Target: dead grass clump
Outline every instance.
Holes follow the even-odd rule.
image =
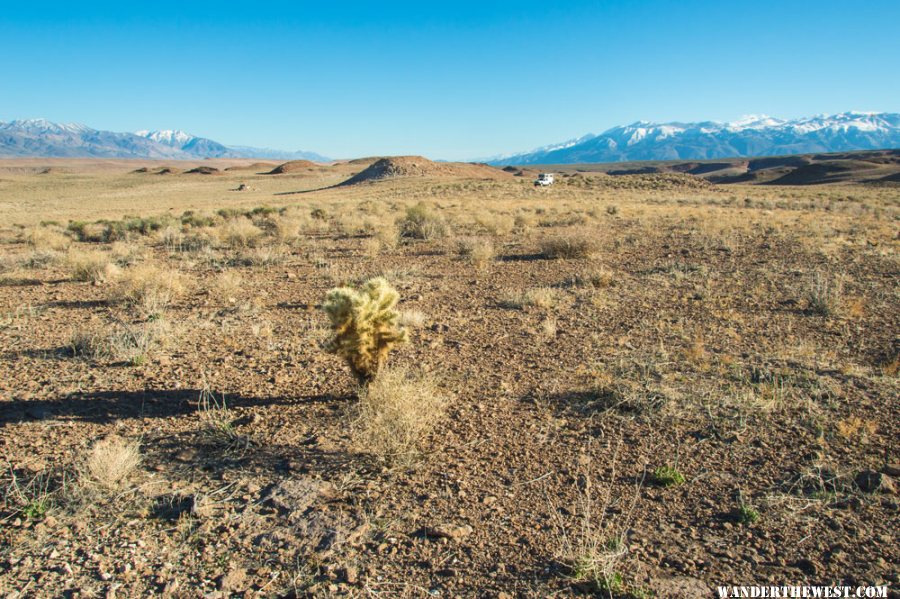
[[[418,310],[405,310],[400,313],[398,323],[401,327],[413,329],[421,328],[425,325],[427,318],[423,312]]]
[[[615,496],[610,482],[596,490],[589,468],[590,460],[588,454],[582,454],[573,490],[575,495],[574,510],[553,509],[556,516],[555,527],[558,540],[557,557],[566,568],[570,577],[576,582],[592,586],[594,591],[606,596],[620,596],[631,590],[623,575],[623,561],[627,554],[627,540],[640,493],[641,483],[636,484],[631,499]],[[615,481],[616,463],[619,449],[617,446],[612,461],[613,475],[604,478]],[[570,518],[564,518],[563,514],[573,512]]]
[[[121,271],[117,266],[110,261],[107,254],[97,251],[70,251],[67,256],[66,261],[73,280],[97,283],[114,279],[120,275]]]
[[[449,227],[444,217],[425,204],[421,202],[408,208],[405,215],[399,222],[400,236],[404,238],[427,240],[441,239],[447,236]]]
[[[151,352],[157,347],[165,344],[171,331],[170,324],[165,319],[158,318],[147,322],[135,325],[120,323],[111,329],[103,330],[78,329],[69,338],[68,348],[74,356],[90,360],[99,360],[108,359],[136,366],[146,363]]]
[[[478,268],[484,268],[493,261],[496,255],[495,249],[493,244],[489,239],[475,238],[463,238],[458,241],[457,253],[466,258],[474,265]]]
[[[587,232],[581,232],[568,232],[543,239],[540,243],[540,253],[544,256],[551,259],[590,259],[598,253],[599,247],[595,238]]]
[[[843,280],[839,278],[832,278],[817,270],[807,283],[805,294],[808,312],[820,316],[834,316],[840,311],[843,305]]]
[[[116,241],[111,244],[110,249],[110,255],[119,266],[130,266],[142,259],[144,254],[143,248],[139,244],[122,241]]]
[[[26,242],[31,246],[37,250],[42,251],[50,250],[55,251],[63,251],[67,249],[72,242],[72,239],[61,232],[56,230],[42,227],[37,227],[30,230],[26,233]]]
[[[282,263],[286,259],[287,253],[284,247],[280,245],[264,245],[244,250],[235,260],[236,263],[246,266],[269,266]]]
[[[236,301],[243,284],[243,279],[238,273],[231,271],[224,271],[217,276],[210,291],[213,294],[228,301]]]
[[[557,296],[555,290],[545,287],[541,287],[523,291],[507,290],[501,297],[498,303],[502,307],[512,309],[521,309],[527,306],[533,306],[545,309],[553,308],[557,302]]]
[[[83,481],[107,491],[113,491],[119,489],[129,476],[133,474],[140,464],[141,458],[139,442],[135,441],[130,442],[117,436],[110,436],[96,443],[87,457],[81,473]]]
[[[222,245],[231,248],[246,248],[256,244],[263,234],[263,231],[246,218],[238,217],[229,220],[220,227],[219,234],[219,240]]]
[[[384,369],[365,387],[360,391],[360,399],[354,424],[354,438],[360,447],[381,459],[390,462],[402,462],[411,460],[416,456],[419,444],[443,416],[448,401],[433,378],[425,375],[415,375],[404,368]]]
[[[59,263],[63,258],[63,254],[55,250],[47,249],[35,249],[20,263],[24,268],[33,269],[41,269]]]
[[[615,273],[610,269],[601,265],[597,265],[583,269],[576,274],[571,281],[574,286],[581,287],[598,288],[596,289],[611,287],[615,281]]]
[[[475,219],[475,223],[491,235],[496,236],[506,235],[512,232],[515,227],[515,220],[513,217],[487,212],[476,215]]]
[[[275,240],[281,244],[290,244],[297,240],[304,225],[308,222],[309,218],[304,215],[293,213],[286,213],[272,219],[272,232]]]
[[[171,270],[166,270],[151,264],[137,266],[128,270],[123,275],[117,294],[118,298],[136,307],[146,316],[157,316],[163,313],[171,303],[185,292],[185,280],[183,275],[177,271]]]

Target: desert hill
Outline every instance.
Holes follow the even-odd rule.
[[[543,165],[542,170],[558,172],[604,173],[611,176],[635,175],[686,174],[717,184],[735,184],[808,185],[816,184],[894,182],[900,171],[900,150],[872,150],[868,151],[764,157],[756,159],[741,158],[683,162],[671,161],[655,161],[620,163],[566,165]]]
[[[267,173],[271,175],[294,173],[295,172],[307,171],[308,169],[320,166],[314,162],[307,160],[295,160],[286,162],[276,167]]]
[[[451,163],[435,162],[421,156],[395,156],[381,158],[359,173],[342,183],[341,185],[351,185],[388,179],[415,177],[448,177],[490,179],[498,179],[507,178],[509,174],[499,169],[481,163]]]

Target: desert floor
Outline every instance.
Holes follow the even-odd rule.
[[[898,278],[900,188],[872,186],[717,186],[685,176],[577,174],[543,190],[505,172],[492,179],[410,177],[337,187],[367,162],[314,167],[284,175],[260,175],[274,166],[242,161],[203,161],[218,174],[158,173],[163,163],[117,161],[0,161],[0,589],[5,597],[199,597],[381,596],[386,597],[710,596],[717,584],[900,584],[900,447],[900,310]],[[431,386],[428,420],[397,452],[372,436],[374,424],[359,408],[359,389],[344,361],[322,349],[332,333],[321,304],[330,288],[359,283],[381,275],[400,292],[399,312],[411,339],[391,352],[388,367]]]

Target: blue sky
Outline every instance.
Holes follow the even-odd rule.
[[[764,113],[785,118],[855,110],[900,111],[900,2],[877,0],[857,3],[820,1],[734,2],[489,2],[343,2],[336,6],[299,2],[8,2],[0,15],[0,120],[40,117],[118,131],[178,128],[225,143],[315,151],[334,157],[412,153],[446,159],[466,159],[528,149],[639,120],[732,120],[746,114]]]

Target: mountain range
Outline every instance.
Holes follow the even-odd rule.
[[[94,129],[81,124],[70,124],[56,123],[42,119],[31,119],[0,122],[0,157],[78,157],[101,158],[187,159],[218,158],[266,158],[270,159],[328,161],[326,157],[310,151],[287,151],[241,146],[227,146],[213,140],[196,136],[178,130],[150,131],[140,131],[132,133],[121,133]]]
[[[655,160],[701,160],[732,157],[747,157],[900,148],[900,113],[846,112],[833,115],[822,115],[792,120],[784,120],[762,115],[749,116],[733,122],[725,123],[710,121],[691,123],[654,123],[643,121],[612,128],[598,135],[590,134],[561,143],[538,148],[529,152],[492,157],[483,161],[495,165],[565,164]]]

